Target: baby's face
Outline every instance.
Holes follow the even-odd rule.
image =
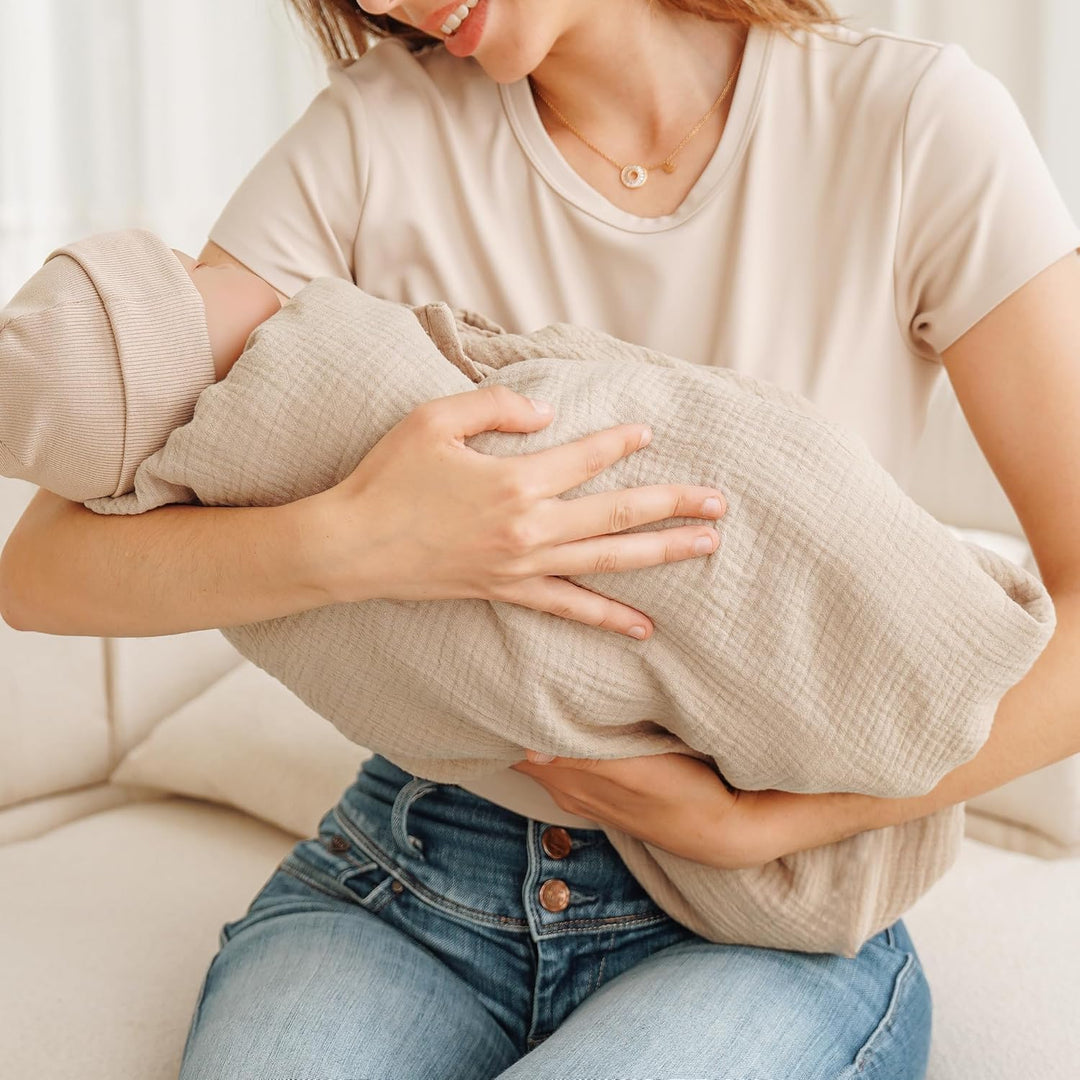
[[[191,278],[203,300],[211,345],[218,379],[223,379],[243,350],[248,337],[255,328],[279,310],[281,305],[277,293],[269,284],[252,272],[237,266],[203,264],[183,252],[175,251],[177,257]]]

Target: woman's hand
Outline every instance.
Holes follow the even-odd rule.
[[[422,404],[391,429],[343,482],[310,499],[317,508],[318,554],[334,600],[340,602],[378,597],[403,600],[478,598],[512,603],[637,637],[648,637],[653,625],[643,613],[564,580],[562,576],[619,571],[686,559],[714,551],[719,539],[713,525],[687,526],[616,536],[631,526],[678,516],[719,518],[726,508],[721,494],[712,488],[678,484],[614,490],[566,501],[558,497],[647,443],[645,425],[621,425],[537,453],[503,457],[482,454],[464,445],[465,438],[486,430],[532,432],[549,424],[554,414],[537,411],[529,398],[495,385]],[[693,548],[700,538],[708,543],[705,552]]]
[[[884,801],[857,794],[800,794],[777,790],[731,791],[708,763],[678,752],[608,760],[548,758],[530,750],[526,760],[510,767],[539,781],[561,809],[615,828],[672,853],[718,869],[735,870],[760,866],[791,853],[835,842],[882,823],[873,818],[873,804]]]

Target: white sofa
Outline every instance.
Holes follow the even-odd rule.
[[[349,743],[270,678],[241,659],[215,630],[163,638],[104,640],[17,632],[0,623],[0,1076],[7,1080],[173,1080],[204,971],[217,948],[220,925],[239,916],[298,835],[307,835],[350,780],[367,752]],[[1080,758],[1074,757],[970,802],[963,858],[905,917],[928,974],[935,1002],[930,1080],[1047,1080],[1080,1075]],[[1017,561],[1029,559],[1018,523],[971,436],[945,377],[941,378],[909,491],[939,519],[960,527],[993,531]],[[14,481],[0,481],[0,538],[6,537],[33,489]]]

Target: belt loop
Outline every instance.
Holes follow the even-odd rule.
[[[393,803],[391,815],[391,832],[395,842],[403,853],[415,855],[422,859],[423,844],[420,838],[407,834],[407,818],[409,809],[414,802],[438,786],[437,782],[415,776],[400,788]]]

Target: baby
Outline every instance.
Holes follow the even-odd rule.
[[[209,266],[170,248],[150,231],[129,230],[91,237],[55,251],[0,314],[0,474],[25,479],[76,502],[130,492],[138,464],[163,445],[172,430],[190,420],[201,391],[228,373],[253,329],[281,308],[275,290],[255,274],[237,266]]]
[[[909,796],[928,791],[985,743],[1000,697],[1026,673],[1054,631],[1053,605],[1041,583],[999,556],[958,540],[903,493],[860,440],[796,394],[725,368],[692,364],[584,328],[560,324],[519,336],[438,303],[414,307],[380,300],[337,278],[316,279],[281,308],[271,287],[242,269],[202,267],[147,233],[129,232],[84,240],[53,255],[0,316],[0,468],[108,514],[139,513],[170,502],[272,506],[315,494],[344,479],[395,423],[424,400],[497,384],[552,403],[555,418],[537,433],[482,432],[468,438],[470,449],[496,455],[542,450],[614,424],[647,420],[655,439],[576,488],[572,496],[683,479],[722,490],[728,501],[721,547],[712,557],[605,575],[575,575],[574,582],[650,613],[657,632],[641,644],[517,605],[473,599],[408,603],[375,598],[222,629],[228,641],[355,741],[436,783],[466,783],[522,758],[526,747],[560,756],[601,759],[676,751],[710,761],[735,788]],[[902,826],[871,831],[743,870],[727,871],[689,861],[614,828],[603,829],[638,881],[668,913],[710,940],[853,956],[867,939],[893,922],[957,858],[964,808],[956,806]]]

